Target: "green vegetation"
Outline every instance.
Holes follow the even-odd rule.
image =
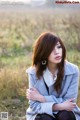
[[[76,64],[80,67],[80,33],[79,35],[80,27],[80,18],[79,11],[69,10],[68,11],[64,9],[53,10],[49,10],[45,9],[40,11],[39,9],[37,10],[31,9],[33,10],[19,11],[10,11],[3,10],[5,11],[0,11],[0,111],[8,111],[10,116],[9,120],[25,120],[25,112],[27,108],[28,104],[28,102],[25,95],[26,91],[26,88],[28,88],[28,84],[26,72],[25,72],[27,68],[31,65],[32,61],[31,62],[32,54],[32,47],[34,42],[41,33],[47,31],[51,31],[55,33],[62,39],[66,46],[67,52],[67,59],[72,62]],[[79,102],[80,96],[80,86],[79,89],[78,104],[80,107],[80,100]]]

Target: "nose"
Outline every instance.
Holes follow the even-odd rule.
[[[59,53],[59,51],[56,47],[54,50],[54,53],[55,55]]]

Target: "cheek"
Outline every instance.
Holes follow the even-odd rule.
[[[54,59],[54,54],[53,53],[49,55],[51,56],[48,57],[49,62],[50,61]]]
[[[61,56],[62,54],[62,50],[61,48],[59,52],[60,54]]]

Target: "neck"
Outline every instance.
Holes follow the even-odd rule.
[[[54,74],[55,74],[55,72],[57,69],[57,64],[54,64],[50,62],[48,64],[48,68],[51,73]]]

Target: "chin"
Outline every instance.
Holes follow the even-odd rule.
[[[56,64],[61,62],[61,60],[58,60],[54,62],[56,63]]]

